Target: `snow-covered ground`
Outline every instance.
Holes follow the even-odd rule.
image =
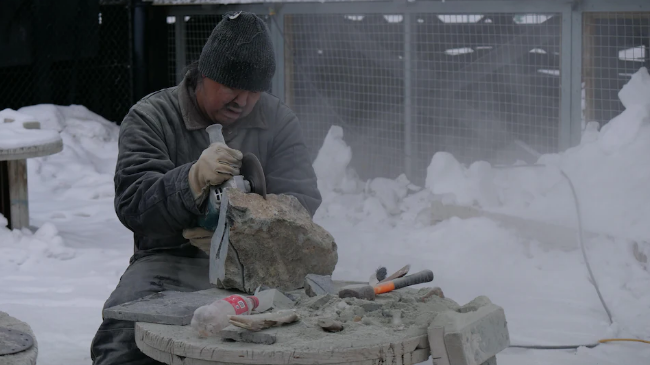
[[[333,126],[314,164],[325,201],[314,219],[332,233],[339,245],[339,262],[334,277],[366,281],[372,271],[382,264],[392,271],[410,262],[413,271],[428,268],[435,272],[434,284],[441,287],[446,295],[462,304],[481,294],[505,308],[512,344],[559,345],[585,344],[612,337],[650,339],[650,272],[632,256],[632,240],[638,240],[643,251],[650,240],[650,107],[650,75],[642,68],[619,94],[627,110],[600,131],[585,133],[582,144],[561,154],[543,156],[539,162],[547,167],[503,169],[479,162],[465,168],[447,153],[437,153],[432,159],[425,188],[412,186],[403,176],[395,180],[377,179],[362,183],[347,166],[352,156],[341,129]],[[5,220],[0,223],[0,309],[32,325],[39,343],[39,364],[89,364],[89,344],[101,320],[101,307],[125,269],[133,249],[130,232],[119,223],[113,211],[113,173],[117,149],[117,126],[80,106],[63,107],[40,105],[17,110],[40,121],[44,129],[58,130],[66,145],[61,153],[28,161],[31,222],[38,231],[8,231]],[[616,322],[611,326],[590,281],[577,241],[569,250],[545,246],[486,218],[450,219],[432,225],[429,208],[434,199],[571,226],[577,224],[571,192],[558,167],[570,177],[577,190],[586,229],[601,235],[587,241],[587,253],[604,297]],[[623,365],[648,364],[650,345],[621,342],[563,351],[508,349],[498,356],[499,365],[546,364]]]

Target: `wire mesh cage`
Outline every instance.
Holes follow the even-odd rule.
[[[322,15],[308,14],[285,16],[284,43],[291,51],[291,58],[285,61],[285,74],[290,76],[291,82],[285,85],[286,100],[302,122],[305,136],[314,159],[331,125],[338,125],[344,128],[346,141],[353,149],[353,166],[362,177],[383,175],[395,177],[403,172],[404,152],[404,74],[403,51],[404,29],[399,16],[387,17],[380,15]]]
[[[591,12],[583,14],[583,49],[584,117],[585,122],[596,122],[601,126],[622,112],[624,108],[618,97],[618,93],[631,76],[642,67],[650,68],[650,12],[636,12],[632,13],[620,12]]]
[[[449,14],[367,14],[285,15],[284,41],[292,56],[285,60],[286,100],[303,121],[306,136],[314,158],[331,124],[344,127],[346,141],[353,149],[353,166],[362,178],[381,176],[393,178],[411,168],[410,178],[422,184],[431,158],[436,151],[448,151],[465,164],[482,159],[494,163],[509,163],[519,159],[535,159],[537,154],[556,151],[558,144],[560,77],[561,16],[557,14],[512,14],[457,15]]]
[[[4,86],[0,89],[0,103],[1,107],[17,109],[23,106],[44,103],[51,103],[64,105],[81,104],[110,120],[120,121],[133,103],[132,90],[130,33],[131,15],[128,2],[115,0],[98,2],[82,1],[70,1],[50,2],[26,0],[10,4],[2,16],[4,33],[3,54],[0,58],[0,78]]]

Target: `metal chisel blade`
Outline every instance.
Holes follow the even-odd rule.
[[[227,231],[229,227],[226,221],[227,220],[226,215],[228,207],[228,198],[227,189],[222,192],[219,210],[219,216],[216,230],[211,240],[210,253],[209,279],[212,284],[216,284],[217,280],[222,281],[225,277],[225,259],[227,254],[228,242]],[[224,244],[224,237],[226,241]]]

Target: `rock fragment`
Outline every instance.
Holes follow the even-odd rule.
[[[256,332],[247,330],[233,325],[231,325],[221,330],[220,335],[222,338],[238,342],[243,342],[270,345],[276,343],[276,338],[275,334],[269,332],[261,331]]]
[[[328,318],[318,319],[318,325],[324,330],[328,332],[339,332],[343,330],[343,325],[341,322]]]

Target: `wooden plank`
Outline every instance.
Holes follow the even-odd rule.
[[[29,227],[29,222],[27,172],[27,167],[26,160],[23,159],[19,160],[7,161],[7,167],[9,187],[10,215],[11,229],[19,229]]]
[[[329,346],[323,345],[322,340],[317,339],[306,345],[296,347],[294,342],[281,331],[276,334],[278,342],[272,346],[243,343],[223,342],[219,339],[211,338],[206,339],[198,337],[189,326],[173,326],[145,323],[137,323],[135,332],[136,342],[145,344],[164,353],[174,354],[181,357],[201,360],[243,364],[342,364],[357,363],[365,365],[370,365],[392,363],[396,364],[411,365],[414,360],[419,360],[426,355],[425,360],[428,356],[429,348],[418,348],[428,343],[426,329],[415,335],[405,334],[389,342],[379,343],[372,343],[373,339],[364,339],[367,344],[356,347],[349,343],[341,343],[336,346]],[[329,338],[335,338],[338,334],[331,334]]]
[[[11,215],[10,194],[8,170],[8,161],[0,161],[0,213],[6,218],[8,222],[7,226],[11,229]]]
[[[583,78],[585,85],[585,101],[584,118],[587,123],[593,121],[595,117],[594,112],[594,90],[595,86],[594,81],[594,68],[593,64],[594,52],[594,39],[595,29],[593,13],[585,13],[583,16]]]

